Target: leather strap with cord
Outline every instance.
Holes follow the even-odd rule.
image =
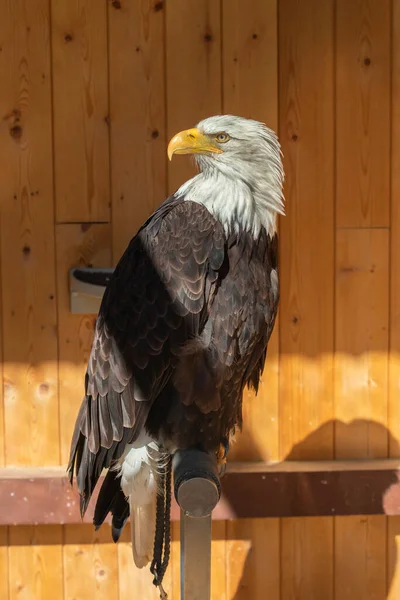
[[[170,555],[170,524],[171,502],[171,471],[172,463],[171,456],[169,456],[165,467],[160,474],[160,490],[157,495],[156,514],[156,525],[154,542],[153,559],[151,565],[150,570],[154,577],[153,584],[159,588],[160,596],[160,600],[167,600],[168,597],[162,585],[163,579],[168,566]]]

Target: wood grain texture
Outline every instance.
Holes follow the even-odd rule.
[[[286,175],[285,195],[287,216],[280,221],[281,300],[280,305],[280,451],[282,457],[293,459],[327,459],[333,455],[333,426],[331,422],[333,403],[333,287],[334,265],[334,173],[333,160],[334,134],[334,99],[333,76],[334,52],[334,23],[333,2],[287,0],[279,6],[279,132],[283,150]],[[289,519],[282,521],[281,560],[282,599],[332,597],[333,581],[333,526],[330,517],[317,520]],[[319,586],[323,586],[323,594],[319,596]]]
[[[345,229],[337,231],[336,246],[336,346],[335,369],[335,411],[336,421],[335,452],[336,458],[379,458],[387,456],[389,443],[387,425],[388,347],[389,288],[388,271],[389,241],[388,231],[384,229]],[[335,598],[339,600],[383,598],[386,591],[386,573],[382,566],[386,563],[387,541],[385,517],[338,517],[335,521]]]
[[[148,566],[142,569],[137,569],[133,562],[132,549],[130,539],[130,525],[127,523],[121,539],[117,546],[118,556],[118,565],[119,573],[118,577],[119,593],[119,600],[131,600],[136,598],[146,600],[159,600],[160,596],[156,587],[152,584],[153,578]],[[168,599],[174,600],[179,598],[179,583],[178,581],[177,595],[174,594],[173,581],[173,567],[174,561],[172,557],[166,574],[163,581],[163,586],[168,595]]]
[[[57,285],[59,357],[59,388],[61,464],[66,464],[68,460],[72,433],[79,407],[82,400],[84,388],[84,377],[93,339],[95,315],[74,315],[70,313],[70,296],[68,278],[69,269],[73,267],[107,267],[111,265],[111,229],[109,225],[70,224],[72,225],[57,225],[56,230]]]
[[[268,600],[280,600],[280,567],[279,550],[280,546],[279,533],[279,519],[262,520],[257,518],[250,521],[244,520],[227,521],[226,557],[227,563],[227,599],[244,600],[251,598],[268,598]]]
[[[180,597],[180,522],[178,521],[172,523],[171,534],[171,563],[169,568],[172,581],[171,583],[172,587],[171,594],[174,600],[181,600]]]
[[[9,600],[29,600],[33,599],[48,600],[63,598],[62,536],[62,526],[42,526],[38,527],[30,526],[28,527],[11,527],[9,535]]]
[[[383,457],[387,455],[389,443],[387,416],[389,295],[388,263],[389,257],[389,232],[382,229],[345,229],[337,231],[336,250],[336,348],[335,371],[335,413],[336,418],[335,455],[339,458]],[[340,0],[337,5],[337,51],[336,74],[337,104],[337,226],[342,227],[387,226],[389,217],[390,77],[390,2],[367,2],[347,3]],[[385,517],[351,517],[335,519],[335,599],[386,598],[387,574],[383,568],[387,558],[387,525]]]
[[[222,0],[223,52],[222,61],[223,67],[223,108],[225,113],[232,114],[263,121],[276,131],[278,123],[278,37],[277,0],[251,0],[245,4],[239,0]]]
[[[108,221],[110,216],[109,147],[108,68],[107,41],[107,4],[96,0],[51,0],[52,30],[53,110],[54,134],[54,152],[56,207],[56,219],[60,222]]]
[[[336,517],[335,525],[335,600],[374,600],[386,598],[387,581],[386,564],[386,518],[380,516],[362,517]]]
[[[9,596],[9,583],[8,570],[9,566],[8,561],[8,544],[9,538],[8,527],[0,527],[0,597],[8,600]]]
[[[223,112],[260,120],[276,131],[278,127],[278,45],[277,0],[253,0],[245,4],[237,0],[224,0],[222,5],[223,49],[222,61],[223,81]],[[279,321],[277,321],[269,344],[267,362],[262,376],[258,395],[246,390],[244,394],[243,409],[243,431],[230,451],[229,460],[276,460],[279,456],[279,435],[278,428],[279,406]]]
[[[326,518],[308,518],[301,519],[282,519],[281,534],[282,551],[281,555],[282,585],[281,600],[319,600],[323,598],[329,600],[333,600],[333,573],[332,550],[333,520]]]
[[[226,540],[227,530],[227,521],[212,522],[212,537],[211,568],[211,600],[229,600],[229,597],[227,589],[227,544]],[[177,590],[177,584],[174,580],[174,589]]]
[[[5,464],[6,441],[5,437],[4,408],[4,393],[3,360],[3,326],[2,319],[3,321],[2,298],[2,288],[4,284],[2,280],[1,271],[1,258],[0,260],[0,465],[2,468]],[[1,230],[1,213],[0,215],[0,232]],[[1,19],[1,12],[0,17]]]
[[[0,164],[8,166],[2,173],[1,194],[1,269],[3,281],[3,326],[6,464],[57,464],[59,460],[59,441],[57,387],[57,351],[54,252],[51,110],[49,20],[49,6],[47,0],[17,0],[4,3],[0,23],[0,35],[2,51],[0,55],[0,76],[3,91],[0,97],[0,113],[3,119],[0,135]]]
[[[389,517],[387,525],[388,539],[387,572],[387,600],[397,600],[400,596],[400,517]]]
[[[387,456],[388,448],[387,414],[388,360],[389,284],[388,274],[389,238],[387,229],[345,229],[337,231],[336,258],[336,335],[335,377],[335,415],[336,419],[335,456],[340,459],[359,458],[383,458]]]
[[[338,0],[336,24],[336,153],[337,175],[337,226],[344,227],[387,226],[389,222],[390,146],[390,28],[391,0],[358,0],[353,2]]]
[[[400,456],[400,448],[398,442],[400,438],[400,404],[399,400],[400,388],[400,200],[400,72],[400,0],[393,0],[392,35],[392,70],[391,135],[391,196],[390,235],[390,337],[389,364],[390,368],[389,391],[389,428],[395,442],[390,445],[390,456]]]
[[[67,460],[71,429],[81,397],[82,377],[91,341],[93,317],[69,315],[67,271],[74,264],[106,265],[117,261],[132,236],[157,204],[194,172],[188,157],[175,157],[168,168],[166,148],[169,137],[206,116],[224,111],[260,119],[280,131],[287,180],[285,189],[287,216],[281,220],[281,281],[280,332],[275,330],[258,398],[245,394],[245,429],[241,441],[232,447],[230,459],[286,458],[290,460],[370,457],[380,469],[379,457],[400,456],[400,202],[400,0],[284,0],[249,0],[244,7],[239,0],[103,0],[3,0],[0,4],[0,270],[1,288],[0,364],[4,369],[5,457],[0,439],[0,464],[47,465]],[[212,600],[379,600],[400,598],[400,517],[339,517],[219,521],[213,524]],[[118,546],[113,545],[107,525],[96,534],[91,526],[0,527],[0,597],[6,600],[88,600],[94,598],[159,600],[148,570],[137,571],[133,565],[128,526]],[[172,560],[165,584],[172,600],[179,600],[179,523],[173,522]],[[110,165],[112,196],[112,225],[81,226],[80,221],[110,221]],[[58,220],[76,223],[56,226],[56,254],[54,244],[54,202]],[[307,475],[299,485],[306,498],[311,480]],[[385,484],[374,497],[387,499]],[[54,87],[54,111],[51,102],[51,75]],[[53,157],[55,166],[55,198],[53,192]],[[315,507],[317,495],[307,497]]]
[[[113,257],[115,262],[119,259],[129,241],[149,215],[166,197],[166,157],[164,62],[164,3],[151,0],[127,0],[123,2],[109,2],[110,102],[111,137],[112,193]]]
[[[221,18],[220,3],[213,0],[176,0],[166,5],[166,73],[167,95],[167,131],[169,139],[181,130],[192,127],[202,119],[220,113],[222,107],[221,96]],[[168,171],[168,189],[170,194],[195,173],[193,165],[187,156],[182,157],[174,156]]]
[[[333,131],[333,3],[314,0],[305,3],[289,0],[282,4],[279,11],[280,103],[279,129],[287,177],[285,188],[287,216],[280,220],[280,276],[281,280],[280,323],[280,433],[281,455],[295,459],[328,458],[332,456],[332,426],[320,427],[332,417],[333,294],[334,259]]]
[[[96,533],[92,525],[64,526],[63,545],[64,595],[64,600],[104,600],[119,600],[117,547],[112,540],[110,527],[104,526]]]

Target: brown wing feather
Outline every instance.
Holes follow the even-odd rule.
[[[81,497],[81,512],[85,511],[91,495],[102,470],[121,456],[127,443],[132,443],[142,430],[152,404],[163,389],[170,377],[180,351],[185,342],[198,334],[205,319],[208,297],[224,258],[224,238],[222,227],[203,206],[190,202],[184,202],[171,198],[158,209],[131,242],[116,268],[104,296],[96,325],[95,334],[85,380],[85,394],[77,420],[71,446],[69,469],[72,480],[74,465]]]

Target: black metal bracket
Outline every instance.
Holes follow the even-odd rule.
[[[113,268],[72,268],[69,272],[70,302],[70,309],[72,314],[97,314],[99,310],[103,295],[114,270]]]

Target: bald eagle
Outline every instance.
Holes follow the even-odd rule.
[[[229,115],[206,118],[194,128],[178,133],[169,143],[168,154],[193,154],[199,171],[156,209],[131,241],[116,268],[104,294],[98,316],[85,381],[85,393],[73,435],[68,469],[72,482],[74,469],[81,498],[81,511],[83,515],[102,471],[108,468],[95,508],[94,524],[99,527],[111,511],[113,540],[117,541],[129,516],[131,520],[133,557],[136,565],[141,568],[151,561],[154,543],[156,498],[160,491],[160,478],[176,449],[199,447],[215,455],[222,466],[232,435],[242,424],[242,396],[245,385],[250,385],[257,391],[278,307],[278,244],[276,228],[277,214],[284,214],[282,189],[283,175],[280,146],[276,134],[260,122]]]

